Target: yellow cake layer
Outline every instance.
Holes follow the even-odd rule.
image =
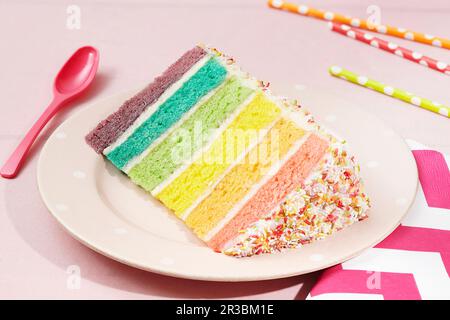
[[[265,174],[267,174],[271,167],[286,155],[294,143],[304,135],[305,131],[289,120],[281,118],[269,131],[262,141],[250,151],[242,162],[233,167],[217,185],[208,197],[203,200],[190,214],[186,219],[186,223],[201,239],[224,218],[227,214],[250,190],[254,185],[260,181]]]
[[[204,153],[200,158],[193,163],[158,194],[155,196],[169,208],[173,210],[177,216],[181,216],[196,200],[200,196],[204,193],[206,189],[218,179],[231,164],[257,140],[258,131],[265,128],[278,118],[281,112],[279,107],[260,93],[251,100],[221,134]]]

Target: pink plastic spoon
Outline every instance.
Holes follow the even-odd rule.
[[[90,85],[93,80],[97,70],[99,61],[99,53],[94,47],[86,46],[78,49],[66,62],[55,78],[53,89],[53,100],[37,121],[29,131],[7,161],[0,171],[0,175],[5,178],[14,178],[18,173],[30,148],[41,131],[57,112],[61,110],[66,103],[84,91]]]

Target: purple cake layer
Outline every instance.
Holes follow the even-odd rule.
[[[104,149],[117,140],[119,136],[123,134],[145,110],[159,98],[171,85],[177,81],[197,62],[206,55],[206,51],[199,47],[195,47],[188,51],[165,71],[162,75],[158,77],[144,89],[133,97],[128,100],[115,112],[99,123],[86,137],[86,142],[98,153],[102,153]]]

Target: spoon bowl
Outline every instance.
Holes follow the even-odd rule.
[[[54,83],[54,93],[58,95],[72,96],[84,90],[92,81],[97,71],[99,60],[98,50],[90,46],[84,46],[86,47],[79,48],[67,61],[56,76]]]

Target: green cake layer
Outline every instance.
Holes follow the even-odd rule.
[[[226,82],[214,95],[203,104],[177,129],[173,132],[164,140],[147,154],[145,158],[130,170],[128,174],[134,182],[141,186],[146,190],[151,191],[168,177],[187,160],[191,159],[192,155],[212,138],[211,131],[218,128],[238,106],[242,104],[247,97],[251,94],[252,90],[242,85],[234,76]]]

